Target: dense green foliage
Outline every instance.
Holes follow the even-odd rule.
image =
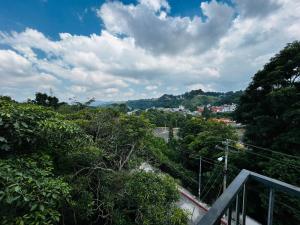
[[[222,185],[222,168],[223,164],[219,165],[218,163],[212,164],[209,162],[212,161],[217,162],[217,158],[218,158],[224,155],[224,151],[217,148],[216,146],[222,146],[222,142],[227,139],[237,140],[237,136],[235,130],[230,126],[217,122],[210,120],[206,120],[202,118],[193,117],[185,122],[184,126],[180,130],[179,134],[180,138],[179,142],[180,150],[180,161],[183,166],[189,170],[197,173],[199,170],[199,159],[201,155],[203,158],[203,182],[206,187],[210,186],[210,192],[206,188],[204,195],[206,202],[212,202],[220,193],[220,189]],[[212,178],[216,179],[214,184]],[[198,179],[195,176],[194,179]]]
[[[161,225],[170,224],[183,225],[187,223],[187,220],[183,212],[177,208],[175,204],[170,204],[170,202],[175,202],[179,197],[178,192],[173,180],[169,177],[163,175],[159,176],[152,174],[154,173],[137,172],[132,174],[128,177],[124,188],[120,194],[122,197],[119,199],[114,212],[118,221],[118,224],[130,224],[127,222],[131,220],[125,217],[134,217],[137,224],[148,225]],[[121,212],[126,208],[126,212]]]
[[[299,154],[298,150],[300,146],[299,132],[300,122],[300,116],[299,112],[300,106],[300,43],[296,42],[289,45],[277,55],[271,59],[270,63],[265,65],[264,69],[255,74],[252,82],[246,90],[245,94],[241,97],[241,103],[236,113],[237,119],[247,125],[246,140],[264,147],[269,147],[275,150],[295,155]]]
[[[53,224],[58,223],[60,219],[60,215],[59,211],[64,203],[70,199],[70,186],[61,177],[54,176],[53,171],[53,164],[49,156],[45,155],[33,155],[29,157],[16,158],[0,159],[0,206],[1,210],[0,215],[1,224]]]
[[[59,99],[57,97],[53,96],[49,96],[45,93],[41,93],[39,92],[35,94],[35,98],[34,100],[30,100],[27,102],[31,102],[35,104],[47,107],[57,108],[63,103],[59,103]]]
[[[18,152],[33,151],[36,147],[38,139],[37,137],[40,133],[40,129],[39,122],[51,117],[56,114],[52,111],[48,110],[41,107],[28,104],[22,104],[18,105],[15,103],[8,101],[1,101],[0,104],[1,109],[0,114],[0,150],[5,150],[0,153],[2,154],[8,151]]]
[[[159,224],[182,225],[187,224],[187,216],[185,212],[177,208],[175,203],[179,199],[175,181],[166,175],[161,175],[157,173],[146,173],[136,169],[145,161],[152,161],[160,164],[159,154],[155,154],[155,139],[151,131],[152,126],[147,119],[142,116],[129,116],[124,114],[118,109],[102,109],[61,105],[55,113],[52,107],[45,107],[30,103],[18,103],[3,97],[0,101],[0,201],[0,220],[7,224],[148,224]],[[161,151],[161,156],[167,161],[171,160]]]
[[[138,115],[142,115],[148,119],[149,119],[150,122],[158,127],[165,127],[163,126],[172,127],[182,127],[184,124],[186,120],[186,117],[189,117],[190,119],[190,116],[186,116],[182,114],[183,113],[173,112],[166,112],[158,110],[152,109],[150,109],[146,111],[142,111],[139,113],[136,114]]]
[[[248,161],[253,163],[243,165],[253,170],[295,185],[300,186],[300,151],[300,79],[300,42],[295,42],[288,45],[265,65],[263,69],[257,72],[254,76],[252,81],[241,98],[239,106],[236,113],[236,118],[241,122],[247,125],[245,137],[245,142],[254,145],[271,149],[273,152],[255,148],[253,150],[257,155],[248,155]],[[279,195],[276,198],[285,204],[280,203],[276,205],[276,224],[286,224],[287,216],[289,219],[289,224],[300,224],[300,201]],[[261,196],[261,201],[265,202],[265,198]],[[281,154],[282,153],[291,155],[289,156]]]

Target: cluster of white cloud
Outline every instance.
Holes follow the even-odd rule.
[[[233,6],[213,0],[209,2],[202,2],[199,9],[206,16],[176,17],[170,15],[171,7],[167,0],[139,0],[138,4],[124,4],[118,1],[106,2],[95,12],[104,25],[100,34],[93,34],[89,36],[80,36],[61,32],[59,40],[52,40],[39,31],[28,28],[22,32],[0,32],[0,62],[0,94],[13,96],[17,99],[22,100],[32,96],[35,91],[47,91],[51,88],[57,96],[64,100],[75,96],[79,99],[90,97],[109,100],[122,100],[134,98],[156,97],[164,93],[178,93],[197,88],[220,91],[241,89],[246,87],[252,75],[277,52],[289,42],[300,39],[300,0],[235,0]]]

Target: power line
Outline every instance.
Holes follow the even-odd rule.
[[[231,139],[227,139],[230,140],[232,142],[239,143],[252,147],[262,150],[270,152],[277,154],[283,155],[289,157],[293,157],[291,158],[299,159],[300,161],[300,157],[292,155],[289,154],[276,151],[273,150],[268,148],[258,146],[251,144],[246,143],[237,141]]]
[[[217,165],[216,162],[213,162],[205,160],[205,159],[209,159],[207,158],[202,156],[202,158],[206,158],[201,160],[209,164],[213,165],[217,167],[219,167],[222,168],[220,167],[224,168],[220,165]]]
[[[214,163],[214,159],[202,156],[201,157],[207,160],[210,160],[210,162]]]
[[[213,173],[213,175],[211,175],[204,187],[202,192],[204,192],[206,188],[206,186],[207,188],[209,184],[213,177],[215,177],[215,175],[219,175],[217,173]]]
[[[206,193],[202,198],[204,201],[205,199],[210,192],[210,191],[213,187],[217,181],[221,174],[222,176],[222,173],[221,173],[219,173],[216,178],[213,182],[212,184]]]
[[[292,167],[296,169],[300,169],[300,166],[297,165],[292,163],[283,161],[269,156],[264,155],[257,153],[254,152],[248,149],[245,149],[245,152],[265,158],[267,158],[267,159],[276,161],[282,164],[284,164]],[[240,149],[236,148],[238,147],[231,145],[227,145],[229,146],[235,149],[236,149],[236,150],[234,152],[233,150],[229,150],[234,153],[239,153],[240,151]],[[220,149],[222,149],[221,147]],[[236,152],[237,149],[238,151],[237,150]]]
[[[205,186],[204,187],[202,192],[204,192],[206,188],[212,179],[215,175],[215,173],[211,176],[210,177],[207,182]]]
[[[290,163],[282,161],[283,160],[276,159],[268,156],[253,152],[249,150],[244,151],[250,154],[256,155],[267,159],[276,161],[282,164],[284,164],[295,168],[296,169],[300,169],[300,166]],[[238,150],[235,146],[229,145],[229,146]],[[234,153],[239,153],[235,151]]]
[[[300,166],[296,165],[292,163],[286,162],[272,157],[264,155],[254,152],[253,152],[250,150],[246,150],[247,153],[259,156],[267,159],[276,161],[282,164],[288,165],[294,167],[298,169],[300,169]],[[237,149],[235,146],[228,145],[231,147]],[[237,153],[236,150],[235,153]]]
[[[214,165],[216,164],[210,161],[208,161],[204,159],[203,158],[202,156],[202,161],[203,161],[209,164]]]

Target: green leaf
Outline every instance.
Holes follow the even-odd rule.
[[[20,186],[16,186],[14,189],[15,192],[19,192],[21,189],[21,187]]]
[[[21,122],[22,126],[26,128],[28,128],[28,126],[25,122]]]
[[[7,142],[7,140],[3,137],[0,136],[0,142],[8,143]]]
[[[38,205],[37,204],[33,204],[30,210],[30,211],[34,211],[37,207]]]
[[[7,151],[10,150],[10,146],[7,144],[2,144],[1,146],[0,144],[0,149]]]
[[[18,122],[15,122],[13,125],[15,129],[19,129],[20,127]]]
[[[44,205],[40,205],[39,208],[41,211],[44,211],[45,208]]]

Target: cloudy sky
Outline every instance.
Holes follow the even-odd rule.
[[[49,92],[50,90],[63,101],[74,97],[80,101],[93,97],[99,100],[122,100],[157,97],[165,93],[178,94],[189,90],[201,88],[206,91],[224,91],[245,89],[250,81],[253,74],[265,64],[268,60],[288,43],[300,39],[300,0],[226,0],[221,1],[185,0],[138,0],[110,1],[88,0],[10,0],[0,2],[0,95],[9,95],[18,100],[24,100],[33,96],[36,91]]]

